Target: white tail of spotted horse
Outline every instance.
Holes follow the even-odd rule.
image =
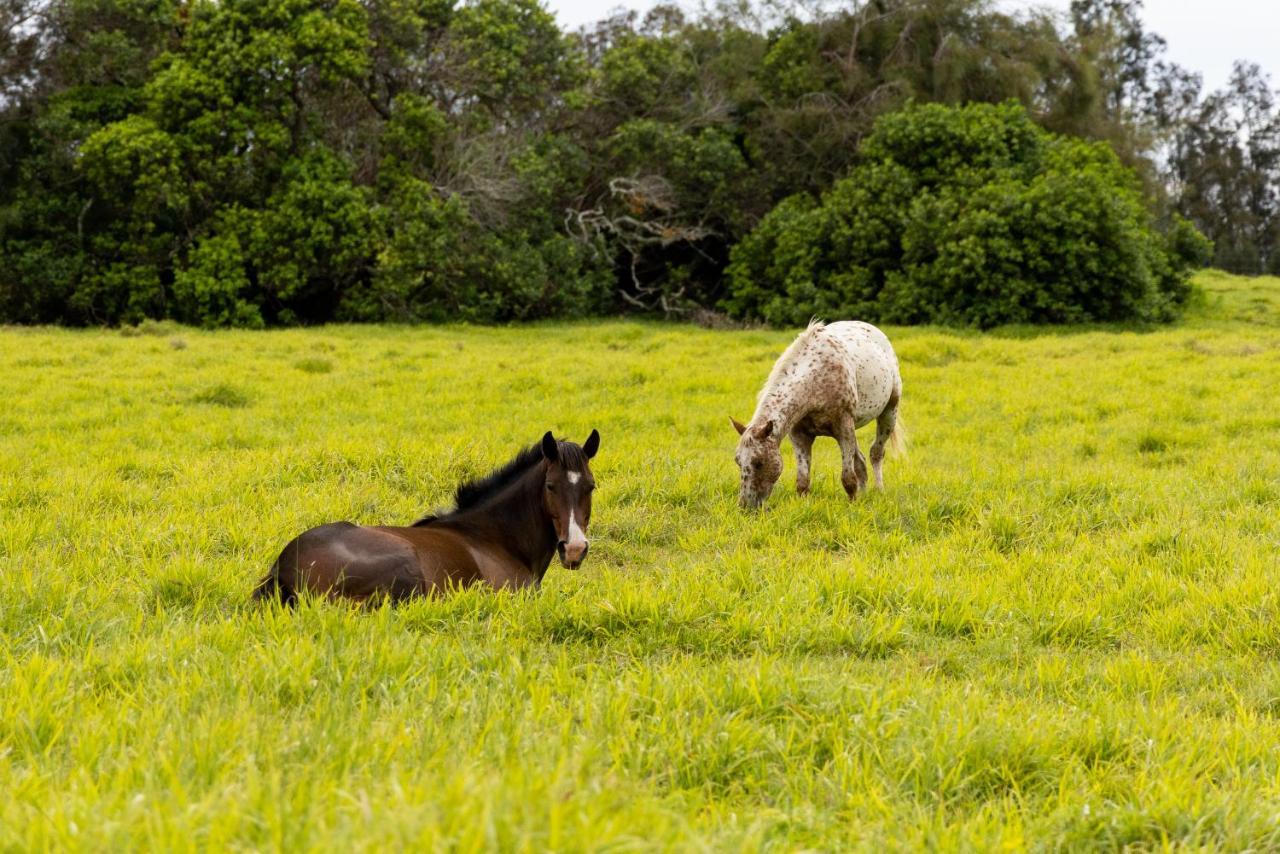
[[[905,430],[897,414],[903,390],[897,357],[887,337],[877,328],[864,322],[844,321],[826,324],[815,320],[801,333],[776,362],[758,398],[757,410],[748,425],[733,422],[741,437],[736,456],[742,475],[740,502],[745,506],[759,506],[768,496],[782,472],[780,445],[783,436],[789,435],[796,451],[798,493],[805,494],[809,490],[812,442],[819,436],[835,437],[842,450],[842,483],[851,499],[868,484],[867,468],[854,431],[875,419],[878,431],[869,451],[876,487],[883,487],[883,462],[886,446],[905,454],[906,444]]]

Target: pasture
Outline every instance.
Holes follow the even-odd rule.
[[[616,321],[519,327],[339,327],[265,332],[209,332],[154,325],[126,332],[3,329],[0,343],[0,850],[498,848],[511,850],[1160,847],[1168,843],[1233,848],[1280,846],[1280,405],[1280,281],[1202,273],[1203,303],[1174,328],[957,331],[888,328],[902,363],[911,455],[886,461],[887,491],[845,501],[834,442],[818,440],[810,497],[795,496],[793,458],[763,514],[738,509],[730,416],[749,418],[757,389],[794,331],[710,331],[683,325]],[[463,594],[389,609],[308,603],[295,612],[251,606],[248,593],[290,536],[327,520],[403,524],[448,501],[456,481],[502,463],[549,428],[580,443],[594,426],[602,435],[590,558],[576,574],[553,564],[538,595]]]

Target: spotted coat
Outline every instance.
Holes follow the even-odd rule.
[[[741,436],[737,456],[742,475],[742,504],[755,507],[765,500],[781,473],[780,441],[789,434],[797,454],[797,489],[803,493],[808,491],[810,451],[815,437],[832,436],[842,445],[842,481],[851,498],[867,483],[866,466],[853,431],[877,420],[877,437],[870,450],[877,487],[883,484],[881,467],[886,443],[901,444],[902,432],[897,422],[897,409],[903,390],[897,357],[887,337],[878,328],[860,321],[842,321],[829,324],[811,323],[775,364],[759,396],[756,412],[747,426],[738,425]]]

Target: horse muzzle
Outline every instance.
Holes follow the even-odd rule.
[[[565,568],[573,570],[578,569],[586,557],[589,550],[589,542],[585,539],[579,542],[569,542],[562,540],[558,542],[557,549],[558,555],[562,564]]]

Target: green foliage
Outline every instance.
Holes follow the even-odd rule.
[[[741,240],[787,197],[850,194],[836,182],[877,159],[899,164],[927,186],[958,165],[982,170],[1041,146],[1033,125],[1109,144],[1143,181],[1141,203],[1155,222],[1172,223],[1175,210],[1215,240],[1213,262],[1251,271],[1279,265],[1274,110],[1265,74],[1241,66],[1229,92],[1201,99],[1193,78],[1163,60],[1161,39],[1143,30],[1135,0],[1081,0],[1073,5],[1069,27],[1044,12],[1009,15],[980,0],[909,0],[853,4],[799,19],[775,16],[772,6],[718,4],[694,18],[669,5],[564,34],[538,0],[0,0],[0,321],[126,324],[150,315],[204,325],[312,323],[338,319],[464,318],[483,322],[636,309],[680,315],[726,298],[729,257],[762,254]],[[842,244],[821,257],[768,262],[794,280],[783,290],[733,301],[797,303],[768,309],[771,317],[801,316],[806,307],[881,305],[890,270],[856,263],[868,250]],[[870,157],[861,144],[876,121],[910,103],[997,103],[1012,99],[1026,106],[1032,121],[1006,126],[1009,139],[977,126],[954,134],[944,152],[917,143],[914,126]],[[1185,290],[1181,268],[1166,252],[1142,250],[1125,260],[1123,277],[1150,278],[1161,297],[1142,301],[1147,317],[1167,316]],[[1020,235],[959,260],[968,273],[942,286],[962,292],[990,271],[989,288],[1015,292]],[[810,216],[835,241],[875,240],[910,223],[871,213],[856,219],[823,211]],[[1012,202],[989,193],[953,228],[955,240],[996,240],[982,230]],[[1065,292],[1046,298],[1046,317],[1101,316]],[[957,294],[942,314],[992,323]],[[1062,219],[1048,181],[1036,214],[1051,225]],[[945,263],[917,244],[917,276]],[[1121,232],[1133,231],[1131,211],[1103,211]],[[919,282],[894,279],[906,302]],[[825,286],[800,281],[811,262]],[[1085,184],[1110,187],[1106,166]],[[891,190],[902,176],[876,175]],[[778,213],[762,233],[779,232]]]
[[[251,288],[247,272],[248,260],[234,228],[227,227],[224,232],[214,234],[195,243],[187,265],[176,273],[173,289],[177,315],[208,326],[241,326],[256,328],[263,326],[262,312],[249,299]]]
[[[321,149],[304,158],[292,159],[252,227],[252,244],[258,284],[271,298],[285,304],[319,299],[336,302],[349,286],[359,280],[369,256],[373,222],[368,189],[353,185],[348,164]]]
[[[536,0],[476,0],[457,9],[451,24],[451,48],[461,56],[458,73],[468,84],[468,91],[494,115],[509,115],[539,108],[547,93],[571,84],[573,73],[564,37],[558,29],[553,15]]]
[[[581,167],[557,166],[558,155],[573,151],[550,133],[521,130],[530,115],[544,111],[550,92],[575,86],[581,70],[549,13],[531,0],[480,0],[471,4],[338,0],[205,0],[181,9],[143,4],[133,10],[176,29],[176,40],[159,41],[151,75],[134,76],[131,87],[70,87],[53,98],[36,127],[49,127],[50,148],[27,159],[25,181],[0,210],[0,251],[11,274],[0,277],[0,318],[110,323],[163,315],[206,327],[356,318],[505,320],[605,309],[607,260],[596,243],[576,241],[563,231],[565,197],[583,177]],[[70,138],[77,153],[58,165],[74,189],[51,203],[41,200],[39,183]],[[117,33],[94,43],[136,63],[139,47]],[[520,216],[507,208],[528,204]]]
[[[567,237],[539,230],[536,223],[523,228],[513,224],[497,232],[482,227],[459,198],[442,198],[427,182],[405,177],[385,197],[375,214],[382,236],[375,274],[368,288],[354,288],[346,297],[340,314],[350,319],[448,320],[489,321],[508,318],[529,319],[564,314],[596,313],[600,308],[602,277],[587,248]]]
[[[667,119],[678,115],[679,111],[666,108],[676,96],[693,88],[697,81],[697,73],[689,53],[677,39],[670,37],[648,37],[637,34],[627,34],[620,38],[600,59],[597,82],[597,96],[616,109],[621,108],[631,114],[641,116],[667,113]]]
[[[1184,220],[1177,220],[1166,237],[1153,229],[1135,178],[1107,146],[1055,136],[1037,127],[1021,106],[917,106],[883,117],[863,145],[864,161],[815,203],[803,196],[783,203],[734,249],[727,309],[734,315],[793,325],[813,316],[870,318],[899,323],[941,323],[986,327],[1015,323],[1065,323],[1170,320],[1187,298],[1190,268],[1203,258],[1203,240]]]
[[[152,212],[182,209],[187,202],[183,196],[178,146],[173,138],[158,127],[151,119],[140,116],[131,116],[121,121],[108,125],[88,138],[83,145],[79,165],[100,198],[116,201],[127,199],[131,205]]]

